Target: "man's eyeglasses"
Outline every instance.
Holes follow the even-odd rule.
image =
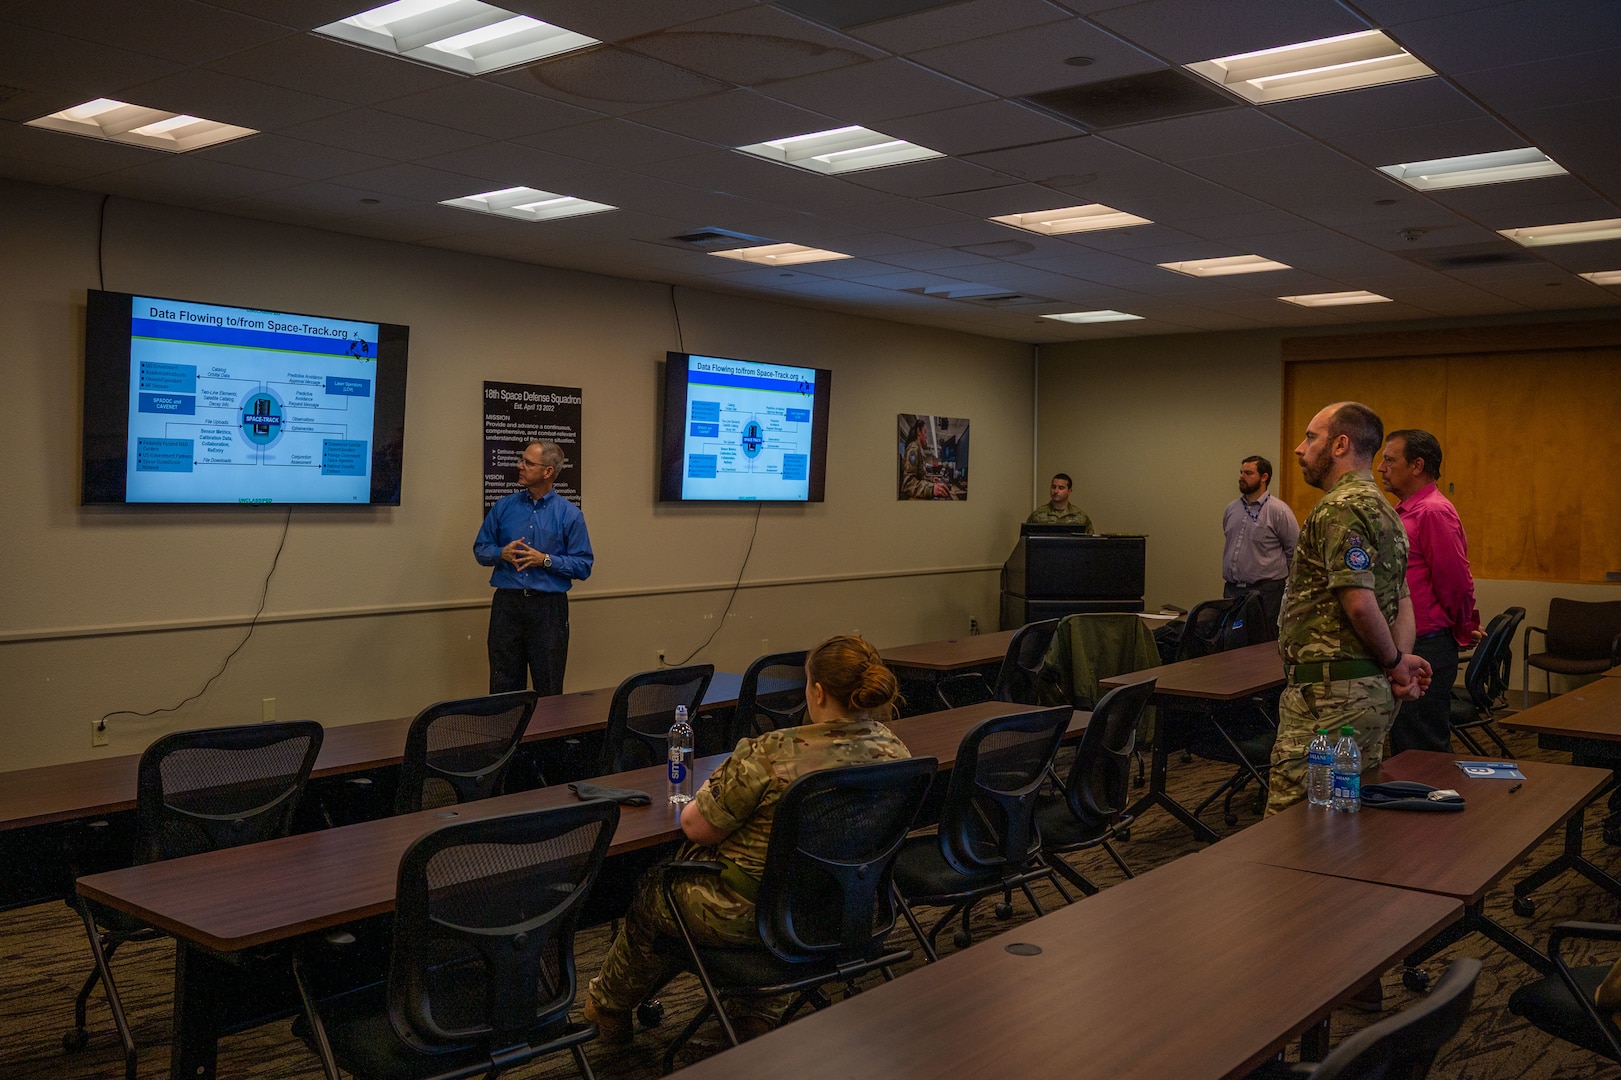
[[[533,468],[540,468],[546,464],[542,461],[532,461],[526,458],[520,458],[520,464]]]

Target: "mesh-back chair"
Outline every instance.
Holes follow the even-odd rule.
[[[993,700],[1034,706],[1038,704],[1038,683],[1045,656],[1059,625],[1059,618],[1029,623],[1019,628],[1012,636],[993,689],[980,672],[970,672],[944,677],[936,685],[937,695],[947,709]]]
[[[1470,1010],[1476,983],[1482,965],[1479,959],[1462,958],[1452,961],[1445,974],[1421,1001],[1344,1039],[1319,1064],[1304,1063],[1291,1067],[1275,1063],[1253,1074],[1252,1080],[1277,1077],[1307,1078],[1311,1080],[1424,1080],[1441,1050],[1458,1033]]]
[[[401,814],[479,800],[500,793],[502,783],[538,699],[538,692],[527,690],[442,702],[425,708],[414,720],[408,732],[393,813]]]
[[[1474,735],[1475,730],[1482,731],[1493,740],[1503,755],[1513,757],[1512,752],[1493,725],[1498,710],[1504,708],[1508,666],[1511,662],[1513,634],[1526,613],[1524,608],[1514,607],[1491,619],[1466,668],[1463,688],[1453,690],[1449,704],[1451,732],[1473,753],[1482,756],[1485,752]]]
[[[1621,600],[1588,602],[1556,597],[1550,600],[1546,628],[1527,626],[1524,633],[1522,651],[1522,706],[1529,706],[1529,670],[1534,667],[1544,671],[1547,691],[1551,695],[1551,675],[1556,673],[1568,676],[1596,675],[1621,663]],[[1544,650],[1535,654],[1530,651],[1532,633],[1544,635]]]
[[[676,708],[680,705],[687,706],[690,723],[697,727],[699,709],[714,672],[713,664],[702,664],[654,670],[629,676],[616,687],[610,706],[609,716],[596,775],[607,775],[665,762],[668,731],[673,722]]]
[[[668,1074],[676,1053],[712,1013],[718,1017],[730,1045],[739,1041],[723,1003],[730,998],[796,995],[782,1018],[787,1020],[808,1003],[819,1009],[829,1004],[820,987],[842,981],[848,994],[856,992],[855,981],[875,970],[890,978],[890,967],[911,957],[909,949],[887,949],[884,944],[897,919],[890,882],[893,860],[924,801],[938,766],[932,757],[823,769],[798,777],[784,793],[775,814],[755,909],[760,948],[714,947],[696,944],[670,887],[685,874],[719,872],[716,863],[675,863],[667,870],[664,886],[687,950],[685,959],[702,982],[707,1004],[668,1048],[663,1063]]]
[[[1226,824],[1235,825],[1238,819],[1232,808],[1233,798],[1253,782],[1259,798],[1265,798],[1272,748],[1277,734],[1276,692],[1231,702],[1193,702],[1185,700],[1162,705],[1159,715],[1173,747],[1180,744],[1188,755],[1235,766],[1235,771],[1205,797],[1194,812],[1197,817],[1220,797]],[[1186,660],[1268,641],[1264,607],[1259,595],[1252,593],[1241,598],[1206,601],[1193,608],[1179,657]]]
[[[287,834],[322,742],[323,729],[313,720],[180,731],[159,738],[145,750],[138,765],[135,864],[145,864],[276,838]],[[88,999],[98,981],[102,983],[124,1049],[126,1077],[136,1076],[136,1048],[110,969],[111,958],[123,942],[158,937],[158,932],[139,919],[76,896],[70,902],[84,922],[95,966],[75,999],[75,1028],[64,1036],[64,1046],[71,1051],[87,1045],[86,1014]]]
[[[595,1027],[568,1019],[577,988],[572,941],[581,910],[599,871],[620,815],[617,803],[600,800],[441,826],[418,838],[400,859],[389,969],[384,983],[319,1000],[300,957],[293,966],[305,1016],[299,1031],[320,1058],[329,1080],[340,1080],[339,1066],[361,1080],[419,1080],[482,1075],[489,1077],[547,1053],[569,1049],[582,1076],[593,1077],[581,1045],[597,1036]]]
[[[780,728],[801,726],[805,721],[806,704],[805,695],[807,649],[766,655],[757,658],[745,671],[740,685],[732,722],[725,735],[726,749],[730,750],[739,740]]]
[[[1566,922],[1555,926],[1549,935],[1548,954],[1554,965],[1554,972],[1515,990],[1509,1001],[1509,1010],[1542,1030],[1611,1060],[1621,1062],[1621,1032],[1611,1011],[1595,1006],[1595,993],[1612,969],[1612,963],[1603,963],[1573,967],[1562,953],[1565,942],[1570,939],[1621,943],[1621,925],[1584,922]]]
[[[972,942],[969,920],[973,905],[986,896],[1002,894],[996,911],[999,918],[1011,917],[1012,890],[1019,887],[1039,915],[1044,913],[1028,882],[1054,876],[1040,856],[1041,839],[1035,824],[1037,797],[1073,714],[1068,706],[991,718],[978,724],[965,735],[959,747],[943,802],[936,834],[911,837],[902,847],[895,864],[895,884],[908,922],[931,961],[937,957],[934,941],[951,918],[960,913],[963,922],[953,941],[961,948]],[[912,911],[914,904],[949,908],[925,936]]]
[[[1042,854],[1052,869],[1090,896],[1100,891],[1094,883],[1060,856],[1101,846],[1128,879],[1134,875],[1112,843],[1131,818],[1121,816],[1128,801],[1128,781],[1138,722],[1158,683],[1152,679],[1113,689],[1097,702],[1070,768],[1056,795],[1040,797],[1035,814]]]

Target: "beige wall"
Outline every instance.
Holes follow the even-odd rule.
[[[660,506],[654,501],[657,376],[665,351],[677,348],[668,287],[115,199],[108,205],[103,261],[108,289],[408,324],[412,331],[402,507],[295,510],[261,624],[227,671],[197,703],[155,718],[114,717],[106,750],[90,749],[89,724],[107,711],[164,708],[197,691],[242,636],[282,530],[280,509],[81,508],[77,505],[84,290],[97,285],[97,195],[0,183],[0,236],[5,236],[0,351],[9,403],[0,438],[4,464],[5,559],[0,578],[0,770],[138,751],[160,732],[259,719],[262,698],[275,696],[277,715],[343,723],[411,713],[431,700],[483,691],[488,571],[472,561],[471,542],[480,520],[481,383],[487,379],[581,386],[584,392],[584,502],[598,563],[591,580],[576,587],[568,689],[598,687],[696,648],[715,627],[747,547],[756,507]],[[802,647],[831,632],[859,629],[881,646],[942,637],[996,624],[996,573],[1028,508],[1032,364],[1029,346],[685,289],[678,290],[685,347],[720,355],[823,366],[835,372],[826,503],[764,507],[746,578],[722,633],[698,658],[737,671],[762,650]],[[969,417],[973,423],[971,498],[964,504],[896,502],[894,415],[903,410]]]
[[[1184,608],[1221,594],[1222,511],[1236,495],[1236,474],[1241,458],[1257,453],[1272,459],[1276,471],[1297,468],[1291,452],[1300,432],[1281,438],[1283,368],[1279,342],[1312,330],[1267,330],[1080,342],[1040,348],[1037,473],[1043,479],[1061,470],[1075,477],[1075,501],[1092,516],[1100,531],[1148,533],[1147,602],[1151,608],[1167,602]],[[1485,619],[1511,605],[1526,606],[1530,625],[1543,625],[1551,596],[1596,600],[1621,598],[1618,586],[1518,581],[1480,581],[1476,600]],[[1453,320],[1367,326],[1367,332],[1616,317],[1614,307],[1534,318]],[[1314,332],[1344,334],[1348,328],[1335,326]]]

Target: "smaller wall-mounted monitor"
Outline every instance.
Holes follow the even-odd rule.
[[[831,375],[830,370],[672,352],[666,358],[660,501],[762,501],[821,502],[824,498]]]
[[[87,294],[82,503],[399,505],[403,454],[408,327],[93,290]]]

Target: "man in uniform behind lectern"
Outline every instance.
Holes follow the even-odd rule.
[[[1035,509],[1026,519],[1026,524],[1063,524],[1080,526],[1080,531],[1089,534],[1096,533],[1091,520],[1085,512],[1069,503],[1072,481],[1068,474],[1058,473],[1052,478],[1050,489],[1050,502]]]

